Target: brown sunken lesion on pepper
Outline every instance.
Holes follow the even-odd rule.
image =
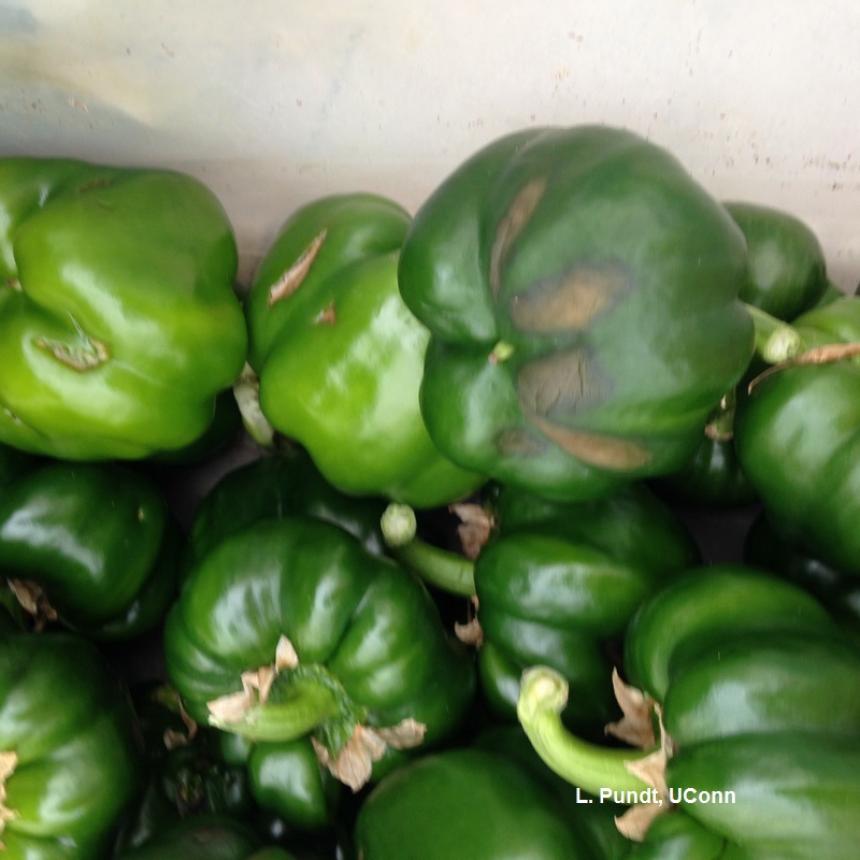
[[[51,354],[60,363],[78,372],[85,372],[96,369],[106,363],[110,358],[110,352],[106,343],[97,339],[86,336],[78,344],[69,344],[58,340],[39,336],[35,340],[35,345],[40,349]]]
[[[108,188],[113,184],[113,178],[105,177],[97,177],[90,179],[78,186],[77,191],[82,194],[93,190]]]
[[[559,412],[569,414],[599,402],[606,396],[606,386],[585,348],[574,348],[555,352],[529,362],[520,368],[517,379],[518,396],[523,411],[544,416]]]
[[[590,466],[616,471],[627,471],[645,467],[651,460],[651,453],[647,447],[627,439],[590,432],[574,430],[549,421],[536,414],[529,415],[533,424],[545,435],[563,450]]]
[[[527,182],[515,196],[506,213],[499,223],[490,254],[489,278],[490,288],[493,296],[498,296],[501,286],[501,269],[511,246],[533,215],[547,187],[547,178],[537,177]]]
[[[545,444],[532,433],[525,428],[519,428],[513,427],[501,431],[496,438],[495,445],[500,454],[507,456],[521,457],[536,456],[544,452],[546,448]]]
[[[315,236],[293,264],[269,289],[268,306],[270,307],[294,294],[298,290],[310,271],[327,237],[327,228],[324,228]]]
[[[621,295],[629,289],[629,279],[625,270],[620,266],[613,264],[598,265],[581,263],[557,278],[547,279],[539,282],[526,292],[513,296],[509,306],[510,319],[520,330],[537,333],[553,333],[585,328],[598,316],[615,305]]]

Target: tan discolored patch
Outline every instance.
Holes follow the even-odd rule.
[[[297,291],[307,276],[326,239],[328,229],[323,229],[312,240],[292,266],[272,285],[269,291],[268,302],[269,307],[290,296]]]
[[[545,177],[538,177],[527,182],[515,196],[506,213],[499,223],[490,254],[489,278],[490,286],[493,296],[497,296],[501,287],[501,269],[511,246],[533,215],[546,189],[547,181]]]
[[[78,187],[78,193],[85,193],[93,190],[109,188],[113,182],[113,178],[103,177],[96,177],[85,182]]]
[[[517,380],[518,393],[521,406],[526,412],[546,416],[553,412],[561,411],[566,414],[574,413],[583,407],[599,402],[605,395],[605,386],[601,382],[586,351],[581,349],[571,349],[553,353],[524,365],[519,372]]]
[[[613,306],[619,297],[628,287],[628,277],[620,267],[604,266],[579,266],[556,280],[543,281],[527,292],[513,297],[510,303],[510,315],[514,324],[523,331],[539,333],[549,333],[584,328],[609,307]]]
[[[337,320],[336,305],[334,300],[332,300],[314,317],[314,325],[319,325],[332,326],[336,324]]]
[[[574,430],[559,425],[534,414],[529,416],[534,424],[541,432],[565,451],[588,465],[604,469],[618,471],[626,471],[643,467],[651,461],[651,453],[647,448],[632,441],[616,437]]]
[[[73,370],[82,373],[96,369],[106,363],[110,358],[110,353],[107,345],[103,342],[93,338],[85,337],[81,343],[72,345],[55,340],[42,337],[38,337],[35,341],[36,347],[51,354],[57,361]]]
[[[535,456],[540,454],[545,450],[545,446],[533,434],[522,428],[509,428],[499,433],[496,439],[496,447],[500,454],[507,456]]]
[[[19,279],[15,277],[7,277],[4,282],[6,287],[15,292],[22,292],[22,285]]]

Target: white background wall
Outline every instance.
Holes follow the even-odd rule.
[[[860,4],[853,0],[641,0],[512,2],[500,0],[0,0],[0,153],[70,154],[118,162],[165,164],[198,174],[220,194],[237,228],[247,274],[288,212],[307,199],[334,191],[364,189],[385,192],[413,209],[462,158],[497,135],[526,125],[604,122],[626,126],[672,149],[700,180],[720,197],[754,199],[790,209],[811,223],[825,246],[833,277],[846,289],[860,281]]]

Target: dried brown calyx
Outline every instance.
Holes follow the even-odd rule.
[[[35,632],[41,632],[49,623],[57,620],[58,614],[49,601],[42,587],[34,581],[19,579],[9,579],[8,584],[15,597],[23,610],[33,618]]]
[[[409,717],[390,727],[370,726],[366,724],[366,711],[350,701],[342,687],[322,666],[310,665],[300,666],[298,655],[287,637],[281,636],[277,645],[274,663],[241,674],[242,690],[218,698],[208,703],[211,724],[223,730],[235,732],[252,740],[286,741],[309,735],[320,763],[355,792],[370,779],[374,762],[382,758],[388,748],[402,750],[420,746],[426,733],[426,726]]]
[[[617,671],[613,670],[612,682],[615,696],[623,715],[622,719],[606,726],[606,732],[631,745],[643,749],[653,749],[651,755],[624,763],[627,770],[656,791],[657,802],[640,803],[630,807],[625,813],[615,819],[617,828],[622,835],[634,841],[642,841],[655,818],[670,809],[666,770],[674,750],[672,740],[664,728],[661,705],[646,693],[624,682]]]
[[[8,752],[0,751],[0,851],[5,850],[5,846],[2,840],[2,835],[7,823],[18,817],[18,813],[11,809],[7,805],[7,790],[6,785],[8,780],[14,772],[18,763],[18,755],[14,752]]]
[[[766,379],[785,370],[797,367],[831,364],[850,359],[860,357],[860,343],[835,343],[815,347],[787,360],[774,365],[755,377],[748,385],[748,393],[752,394],[757,387]]]

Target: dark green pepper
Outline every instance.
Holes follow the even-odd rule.
[[[860,298],[845,298],[805,314],[793,324],[805,351],[761,377],[737,415],[736,446],[743,469],[763,500],[769,520],[781,538],[846,573],[860,575],[860,455]]]
[[[542,783],[508,757],[477,749],[452,751],[429,756],[398,770],[377,786],[365,802],[356,825],[357,849],[362,860],[546,860],[599,860],[578,837],[559,804]]]
[[[201,816],[188,819],[167,830],[145,845],[121,855],[117,860],[292,860],[292,855],[279,848],[259,849],[259,838],[245,826],[226,818],[211,816]]]
[[[746,537],[744,545],[744,559],[752,565],[769,570],[788,579],[812,593],[827,607],[837,621],[860,640],[860,585],[856,577],[848,575],[805,553],[780,538],[769,524],[765,515],[760,514],[753,523]]]
[[[563,504],[505,488],[489,504],[488,514],[496,532],[474,561],[434,548],[415,538],[415,519],[394,505],[383,519],[383,532],[394,545],[392,551],[401,561],[432,584],[477,598],[477,616],[460,634],[478,647],[480,676],[485,695],[496,714],[514,718],[522,669],[537,662],[546,663],[574,680],[581,693],[571,704],[565,718],[578,725],[602,726],[612,711],[612,692],[608,674],[610,641],[620,636],[639,604],[675,573],[695,562],[699,555],[688,533],[645,488],[630,486],[602,501]]]
[[[449,462],[434,448],[420,415],[418,395],[429,334],[404,305],[397,290],[397,256],[409,225],[409,215],[393,202],[372,195],[358,194],[321,199],[300,209],[286,223],[257,273],[247,304],[251,340],[250,361],[259,376],[259,398],[264,416],[281,432],[305,445],[325,478],[344,492],[360,495],[383,495],[421,507],[433,507],[465,496],[483,481]]]
[[[395,751],[441,740],[458,725],[472,698],[473,678],[470,660],[444,633],[436,609],[422,585],[388,560],[369,555],[349,534],[327,523],[301,518],[262,521],[231,536],[206,555],[191,574],[167,622],[165,645],[168,670],[192,717],[260,745],[272,743],[271,755],[279,755],[278,745],[301,739],[312,741],[317,758],[341,780],[357,790],[369,777],[376,761],[383,768],[399,758]]]
[[[142,475],[119,467],[81,464],[51,463],[24,474],[0,491],[0,570],[8,579],[24,607],[38,617],[55,617],[81,633],[101,639],[126,639],[150,628],[162,619],[175,592],[179,549],[178,531],[172,523],[165,502],[151,481]]]
[[[382,501],[343,496],[326,483],[306,453],[296,449],[288,449],[230,472],[207,496],[196,513],[190,536],[186,572],[228,536],[265,518],[305,515],[339,526],[359,540],[370,553],[383,553],[378,521],[383,508]],[[331,824],[340,798],[338,783],[320,763],[308,739],[271,744],[244,745],[228,740],[237,736],[226,735],[222,744],[230,761],[247,768],[253,793],[260,805],[279,813],[294,827],[314,830]]]
[[[227,474],[205,498],[197,510],[189,537],[187,563],[192,566],[228,536],[262,519],[277,517],[304,515],[340,526],[359,540],[369,552],[379,554],[383,551],[378,522],[384,506],[378,499],[359,499],[342,495],[326,483],[308,456],[300,450],[286,450],[241,467]]]
[[[625,647],[625,671],[638,690],[615,680],[625,717],[610,729],[619,737],[643,747],[642,751],[591,745],[568,733],[559,718],[569,691],[565,680],[551,669],[535,668],[525,674],[517,713],[538,753],[553,770],[590,793],[617,802],[641,802],[618,821],[620,830],[632,838],[646,841],[636,858],[779,860],[854,859],[860,826],[856,813],[860,801],[860,650],[845,637],[815,600],[795,586],[749,569],[725,567],[698,570],[670,586],[642,606],[631,624]],[[675,806],[668,819],[680,818],[677,823],[650,822]]]
[[[823,251],[817,238],[807,225],[789,213],[763,206],[742,202],[729,202],[724,205],[743,233],[747,244],[747,274],[740,291],[740,299],[781,320],[791,320],[820,301],[829,285]]]
[[[727,203],[726,208],[743,232],[747,245],[747,275],[740,294],[757,324],[757,344],[764,353],[788,336],[783,346],[784,357],[799,347],[791,339],[791,330],[779,325],[780,321],[790,321],[808,309],[832,298],[834,288],[827,280],[824,256],[816,237],[806,225],[786,212],[746,203]],[[695,454],[679,472],[664,479],[660,484],[671,496],[688,504],[723,507],[743,505],[755,501],[756,493],[740,465],[733,445],[734,419],[737,403],[746,396],[746,385],[763,369],[760,361],[754,360],[738,388],[728,393],[711,415]]]
[[[217,733],[196,724],[183,710],[178,694],[167,685],[147,684],[133,691],[133,698],[139,731],[143,738],[148,777],[142,796],[125,820],[115,846],[115,853],[121,853],[145,844],[182,819],[205,814],[242,818],[250,812],[252,805],[244,766],[231,766],[221,759]]]
[[[0,621],[0,855],[5,860],[87,860],[102,856],[109,843],[110,831],[136,791],[138,762],[132,739],[130,708],[92,644],[67,634],[30,635],[14,631],[8,624]]]
[[[690,458],[712,408],[741,377],[753,350],[753,324],[737,296],[744,280],[746,256],[743,236],[724,209],[704,192],[669,153],[630,133],[606,127],[579,127],[568,129],[531,129],[507,136],[478,152],[441,185],[417,214],[404,245],[399,268],[400,290],[407,305],[431,331],[421,392],[421,410],[431,437],[442,452],[460,465],[548,497],[575,500],[597,497],[632,479],[671,473]]]
[[[232,291],[237,261],[235,242],[225,212],[211,192],[191,177],[165,171],[104,167],[76,161],[9,158],[0,160],[0,441],[25,450],[75,460],[142,458],[159,451],[181,449],[202,435],[213,419],[215,394],[231,385],[241,370],[247,344],[240,304]]]

